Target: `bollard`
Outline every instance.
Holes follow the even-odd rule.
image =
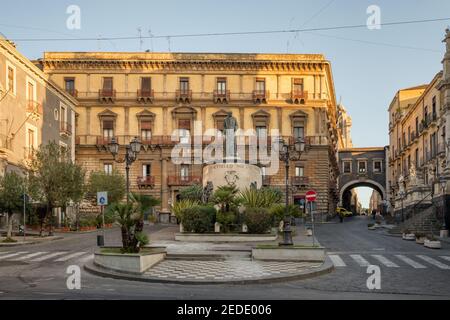
[[[103,247],[104,245],[104,236],[102,235],[97,235],[97,246],[99,247]]]

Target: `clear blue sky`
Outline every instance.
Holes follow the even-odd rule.
[[[154,35],[217,32],[254,31],[321,27],[365,24],[367,19],[366,9],[370,5],[378,5],[381,9],[382,22],[386,22],[450,17],[450,0],[334,0],[285,0],[229,0],[153,1],[145,0],[112,1],[96,0],[87,1],[45,0],[38,1],[16,0],[2,3],[0,22],[0,32],[10,38],[138,36],[137,28],[142,28],[142,35],[147,36],[149,28]],[[426,83],[440,70],[444,47],[441,41],[449,21],[414,25],[386,26],[379,30],[358,29],[325,31],[310,33],[170,39],[170,51],[209,52],[322,53],[332,62],[338,101],[342,100],[353,119],[353,141],[356,146],[383,146],[388,144],[388,119],[387,108],[395,92],[400,88]],[[42,57],[43,51],[136,51],[148,49],[155,51],[169,51],[168,39],[155,39],[145,40],[141,47],[139,40],[116,41],[68,42],[18,42],[18,49],[31,59]],[[66,8],[73,3],[81,8],[81,30],[67,30],[66,25]],[[400,48],[389,45],[422,48],[426,50]],[[359,41],[383,43],[388,45],[367,44]]]

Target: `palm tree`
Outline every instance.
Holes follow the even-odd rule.
[[[239,202],[237,198],[238,190],[235,186],[220,186],[214,193],[212,201],[217,205],[220,207],[220,211],[223,213],[228,212],[230,212],[232,207],[234,207],[238,206]]]

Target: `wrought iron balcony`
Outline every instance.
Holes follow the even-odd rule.
[[[291,99],[292,103],[299,104],[303,104],[307,101],[308,97],[308,91],[304,91],[295,90],[291,91]]]
[[[97,136],[96,143],[97,145],[102,146],[106,146],[110,144],[113,138],[114,137],[109,137]],[[117,142],[117,137],[116,140]]]
[[[186,103],[191,103],[192,101],[192,90],[177,90],[176,93],[176,100],[177,102]]]
[[[202,183],[202,178],[198,176],[169,176],[168,179],[168,185],[171,186],[189,186]]]
[[[151,176],[147,176],[143,177],[138,177],[137,180],[137,184],[139,189],[144,189],[153,188],[155,185],[155,177]]]
[[[75,89],[66,89],[65,91],[72,96],[76,98],[78,97],[78,91]]]
[[[215,90],[214,93],[214,103],[228,103],[230,100],[230,91],[228,90]]]
[[[268,100],[270,96],[270,92],[268,91],[254,90],[253,93],[253,101],[255,104],[266,103],[267,103]]]
[[[60,125],[60,133],[64,135],[70,136],[72,133],[72,127],[70,123],[66,122],[61,122]]]
[[[100,89],[99,92],[99,99],[100,101],[109,102],[114,102],[114,101],[116,98],[116,90],[110,90]]]
[[[307,177],[302,177],[294,176],[296,177],[292,177],[292,185],[297,186],[308,186],[309,184],[309,178]]]
[[[149,103],[153,103],[154,95],[154,90],[146,89],[145,90],[139,89],[141,90],[137,90],[137,100],[140,102]]]

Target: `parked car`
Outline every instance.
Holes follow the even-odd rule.
[[[345,217],[349,217],[354,215],[353,214],[352,212],[347,210],[347,209],[340,207],[338,207],[336,211],[337,214],[341,214]]]

